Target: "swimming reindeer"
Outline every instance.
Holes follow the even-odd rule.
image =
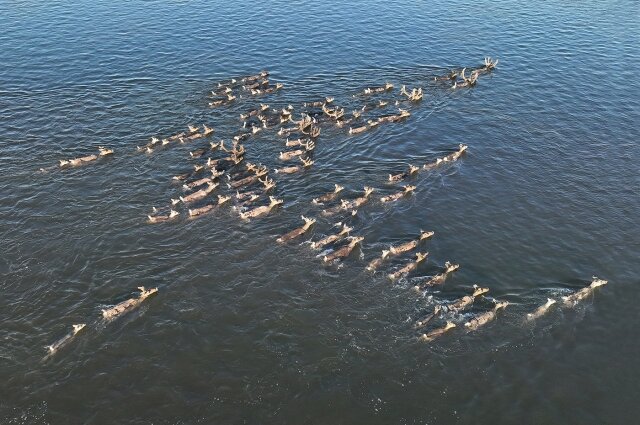
[[[325,99],[321,101],[307,102],[303,103],[304,108],[305,107],[319,107],[324,106],[333,102],[335,98],[331,97],[325,97]]]
[[[463,144],[460,144],[458,150],[442,158],[445,162],[446,161],[452,162],[457,160],[465,153],[468,148],[468,146]]]
[[[248,219],[258,217],[269,213],[272,209],[281,204],[283,204],[283,201],[276,198],[270,195],[270,202],[268,205],[257,207],[253,209],[246,212],[241,212],[240,215],[242,219]]]
[[[370,128],[369,124],[358,127],[354,127],[356,128],[350,127],[349,130],[349,134],[357,134],[362,133],[370,129]]]
[[[184,197],[179,197],[182,202],[186,204],[186,203],[190,203],[204,198],[214,190],[218,187],[219,183],[208,183],[207,188],[198,191],[190,194]]]
[[[495,319],[499,310],[506,308],[509,304],[507,301],[499,302],[496,301],[494,307],[490,310],[486,312],[480,314],[476,316],[467,322],[466,322],[464,326],[471,331],[476,330],[490,322]]]
[[[269,72],[266,70],[262,70],[259,74],[242,77],[241,76],[240,81],[243,83],[251,83],[261,79],[267,78],[269,76]]]
[[[389,257],[390,251],[388,250],[382,250],[381,256],[374,259],[367,265],[366,270],[373,272]]]
[[[276,184],[274,180],[269,178],[268,176],[265,176],[264,179],[258,179],[258,180],[263,186],[262,190],[263,190],[264,194],[276,186]]]
[[[315,147],[315,144],[312,140],[302,145],[305,148],[292,151],[284,152],[280,152],[279,158],[284,161],[288,161],[300,156],[310,151],[313,151]]]
[[[240,114],[240,119],[245,120],[251,117],[260,115],[263,112],[269,109],[269,105],[267,104],[260,104],[260,108],[258,109],[252,109],[246,112],[247,113]]]
[[[325,194],[313,199],[312,202],[319,205],[333,200],[341,193],[344,188],[343,186],[336,184],[334,184],[334,190],[331,192]]]
[[[278,169],[274,169],[275,173],[284,174],[291,174],[299,172],[309,167],[314,164],[314,161],[308,158],[304,158],[300,157],[301,163],[302,161],[302,166],[293,166],[285,167]]]
[[[357,198],[349,201],[343,200],[341,204],[341,210],[352,210],[357,209],[367,202],[370,196],[374,191],[373,187],[365,186],[364,188],[364,192],[363,196]]]
[[[406,118],[410,116],[411,114],[410,112],[404,109],[399,109],[399,114],[382,116],[377,119],[379,123],[393,123],[401,121]]]
[[[389,255],[398,255],[412,250],[417,247],[420,242],[430,238],[434,235],[434,231],[421,231],[420,236],[416,239],[403,243],[397,246],[390,246],[389,251]]]
[[[259,178],[267,174],[269,169],[263,166],[254,170],[253,174],[238,180],[231,180],[228,174],[227,176],[229,180],[227,184],[229,188],[237,188],[249,185],[259,180]]]
[[[326,104],[322,104],[322,110],[324,114],[325,114],[330,118],[334,120],[338,120],[342,118],[343,117],[345,112],[344,108],[340,108],[338,107],[331,109],[326,106]]]
[[[348,236],[350,231],[354,228],[349,227],[345,224],[341,223],[337,223],[337,225],[342,225],[342,228],[340,232],[336,234],[330,235],[318,241],[311,243],[311,249],[320,249],[328,245],[344,238]]]
[[[477,70],[483,72],[488,72],[492,71],[496,68],[499,61],[497,58],[494,62],[491,57],[485,57],[484,60],[484,66],[483,66]]]
[[[305,223],[303,226],[293,230],[278,238],[276,242],[282,243],[287,242],[300,236],[306,233],[313,224],[315,224],[316,220],[312,218],[308,218],[304,216],[300,216]]]
[[[416,255],[416,260],[408,263],[398,270],[388,275],[389,279],[394,281],[400,278],[404,277],[417,268],[419,264],[427,258],[429,254],[428,252],[422,253],[417,252]]]
[[[192,209],[188,209],[188,213],[191,218],[203,215],[211,211],[215,208],[219,207],[230,200],[232,196],[226,196],[218,195],[218,200],[217,204],[210,204],[200,207]]]
[[[400,90],[400,94],[406,96],[409,101],[417,101],[422,100],[423,96],[423,89],[421,88],[415,88],[410,92],[408,92],[405,85],[403,85]]]
[[[90,162],[97,160],[98,158],[113,154],[114,150],[102,147],[98,147],[99,153],[96,155],[90,155],[82,157],[66,160],[59,160],[60,167],[71,166],[78,166]]]
[[[434,81],[454,81],[457,79],[458,75],[458,71],[454,70],[451,70],[447,75],[443,76],[438,76],[434,77]]]
[[[455,328],[456,324],[450,321],[448,321],[445,325],[445,326],[434,330],[428,333],[421,335],[419,339],[423,341],[429,342],[442,335],[451,329]]]
[[[473,285],[473,294],[464,296],[445,307],[448,311],[457,313],[464,310],[474,303],[476,298],[489,292],[489,288],[480,287],[477,285]]]
[[[105,321],[110,321],[127,312],[137,307],[147,298],[151,295],[158,292],[158,288],[154,288],[147,290],[144,286],[137,287],[140,291],[139,297],[135,298],[128,299],[110,308],[102,310],[102,315]]]
[[[171,209],[169,213],[166,215],[156,215],[154,216],[148,215],[148,222],[151,223],[156,223],[168,221],[173,219],[179,215],[180,214],[178,211]]]
[[[443,309],[441,305],[436,305],[433,312],[421,320],[417,321],[414,325],[414,329],[419,329],[425,326],[441,313]]]
[[[335,251],[323,257],[323,262],[328,263],[341,258],[344,258],[350,255],[354,248],[365,239],[362,237],[350,237],[350,242],[346,245]]]
[[[609,282],[608,281],[600,279],[594,276],[592,281],[590,285],[584,288],[583,288],[571,295],[562,297],[563,304],[567,307],[575,307],[578,303],[586,298],[594,292],[595,288],[605,285]]]
[[[213,178],[211,177],[206,177],[198,180],[193,181],[189,183],[183,184],[182,188],[185,191],[191,190],[205,184],[213,183]]]
[[[466,78],[465,73],[466,68],[463,68],[463,69],[460,74],[461,79],[463,80],[460,84],[457,80],[452,87],[452,89],[471,87],[475,86],[479,75],[479,71],[475,70],[477,71],[472,72],[471,76]]]
[[[412,166],[414,165],[409,165],[409,170],[405,172],[393,175],[389,174],[388,182],[392,183],[397,183],[413,175],[419,171],[421,167]]]
[[[455,271],[459,268],[459,264],[453,264],[447,261],[445,264],[445,268],[444,272],[434,276],[418,285],[414,286],[414,290],[418,291],[425,288],[429,286],[433,286],[443,284],[449,275]]]
[[[304,138],[299,138],[297,139],[290,140],[288,139],[286,140],[285,145],[287,147],[291,147],[304,146],[311,140],[307,138],[303,139]]]
[[[384,203],[396,201],[414,192],[416,188],[416,186],[412,185],[408,185],[403,187],[403,191],[390,195],[386,196],[380,198],[380,201]]]
[[[459,159],[467,150],[469,146],[460,143],[458,150],[452,153],[441,158],[437,158],[435,162],[423,164],[423,169],[430,170],[445,164],[453,162]]]
[[[369,95],[379,93],[384,93],[384,92],[392,90],[395,86],[387,81],[384,86],[378,87],[367,88],[363,90],[360,94],[363,95]]]
[[[553,299],[549,298],[547,298],[547,302],[544,304],[540,306],[533,312],[526,315],[525,320],[526,321],[528,322],[533,321],[541,317],[546,314],[552,305],[556,304],[557,301]]]
[[[83,324],[76,324],[72,325],[72,331],[66,335],[52,344],[46,347],[48,351],[47,355],[45,356],[45,360],[51,357],[58,352],[61,348],[69,343],[79,332],[85,328],[86,324],[82,323]]]

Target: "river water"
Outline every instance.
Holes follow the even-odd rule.
[[[640,7],[636,1],[515,1],[351,2],[343,4],[313,2],[97,1],[91,2],[0,1],[0,236],[0,422],[10,424],[241,424],[514,424],[634,424],[639,415],[640,343],[638,336],[640,211],[640,84]],[[230,138],[241,126],[237,114],[258,103],[245,97],[229,107],[209,109],[207,95],[217,81],[265,69],[285,88],[259,100],[280,107],[335,95],[336,104],[354,104],[353,93],[390,80],[397,88],[386,97],[397,98],[400,84],[425,87],[425,100],[410,107],[411,118],[350,137],[346,129],[323,128],[313,154],[315,165],[301,174],[278,177],[274,194],[285,203],[263,218],[243,222],[229,206],[197,220],[179,219],[150,226],[145,215],[183,193],[170,177],[193,167],[188,153],[198,142],[146,154],[135,151],[153,136],[164,137],[203,122],[215,128],[214,140]],[[365,241],[339,265],[326,266],[306,242],[332,233],[334,218],[324,218],[310,200],[332,188],[334,183],[343,184],[347,198],[358,196],[365,184],[376,188],[374,199],[347,221]],[[439,304],[468,294],[473,283],[491,288],[458,322],[458,327],[430,344],[419,341],[412,325]],[[415,238],[423,228],[436,234],[418,249],[431,254],[409,277],[392,284],[385,274],[404,264],[411,255],[394,258],[373,275],[363,269],[385,247]],[[379,195],[394,192],[385,182],[386,176],[451,152],[462,142],[470,148],[459,161],[413,178],[416,194],[391,204],[379,203]],[[610,282],[574,309],[555,308],[534,324],[523,325],[523,316],[551,297],[557,299],[587,285],[594,274]],[[433,84],[433,76],[480,63],[485,55],[500,58],[497,71],[481,77],[473,89],[450,90]],[[245,144],[248,160],[276,168],[284,139],[266,130]],[[138,285],[160,290],[135,310],[105,325],[100,310],[134,296]],[[448,259],[461,265],[444,285],[420,294],[410,289],[417,278],[438,273]],[[492,323],[475,332],[464,332],[462,322],[491,307],[493,298],[511,303]],[[83,167],[55,170],[56,161],[94,153],[97,146],[110,146],[116,154]],[[274,239],[301,224],[300,214],[319,218],[310,235],[283,246]],[[46,346],[67,334],[73,323],[88,323],[85,331],[45,362]]]

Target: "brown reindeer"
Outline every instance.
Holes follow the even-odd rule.
[[[308,218],[304,216],[301,216],[303,221],[306,223],[303,226],[293,230],[278,238],[276,242],[282,243],[287,242],[300,236],[306,233],[313,224],[315,224],[316,220],[312,218]]]

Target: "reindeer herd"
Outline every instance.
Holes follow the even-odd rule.
[[[178,221],[182,216],[189,220],[200,219],[226,208],[244,220],[255,219],[272,213],[285,202],[274,194],[277,187],[296,175],[305,175],[319,159],[314,153],[324,130],[341,131],[353,137],[383,125],[400,124],[411,117],[411,109],[417,107],[424,98],[423,87],[408,88],[402,84],[398,96],[393,96],[394,84],[386,83],[376,87],[368,87],[350,96],[350,103],[358,105],[353,109],[338,105],[335,98],[330,96],[302,103],[296,107],[290,104],[273,107],[265,103],[259,103],[239,114],[238,129],[225,146],[225,140],[212,140],[215,129],[206,125],[188,126],[186,130],[172,134],[151,137],[149,142],[135,149],[141,154],[152,155],[158,150],[202,141],[204,145],[191,149],[185,161],[190,168],[169,178],[179,185],[177,195],[160,208],[154,207],[145,220],[152,224]],[[360,193],[347,194],[344,183],[335,183],[333,189],[309,201],[309,209],[316,217],[302,215],[302,225],[277,237],[276,241],[282,244],[303,241],[311,250],[316,251],[324,264],[342,264],[364,241],[364,237],[352,233],[355,229],[347,223],[363,208],[373,208],[407,199],[415,193],[418,173],[428,173],[457,162],[467,151],[467,145],[461,144],[454,149],[423,164],[411,165],[404,171],[389,174],[388,185],[396,188],[390,193],[378,194],[389,190],[365,186]],[[443,284],[460,266],[447,261],[436,275],[421,277],[415,274],[430,253],[417,249],[434,236],[434,231],[422,231],[415,238],[384,250],[364,267],[367,273],[379,273],[382,268],[391,284],[411,278],[413,291],[424,294]],[[474,285],[469,295],[456,300],[438,303],[432,311],[414,323],[414,329],[420,333],[419,340],[431,341],[456,327],[456,322],[463,322],[468,331],[476,330],[497,317],[498,312],[508,306],[508,302],[495,300],[492,308],[469,317],[461,315],[479,298],[485,295],[490,289]],[[236,103],[248,104],[265,96],[275,94],[285,87],[280,83],[272,84],[268,70],[254,75],[232,78],[216,83],[206,102],[207,107],[220,109]],[[450,90],[475,87],[480,76],[494,71],[498,62],[486,57],[484,64],[474,69],[453,70],[433,79],[435,86]],[[246,160],[250,146],[258,135],[283,144],[276,159],[280,166],[270,168],[263,164]],[[103,321],[108,322],[138,306],[157,290],[140,287],[140,295],[103,310]],[[60,168],[77,167],[113,154],[113,150],[100,147],[100,154],[60,161]],[[50,346],[48,358],[86,328],[85,324],[74,325],[72,332]],[[594,278],[594,283],[573,295],[564,303],[571,306],[607,281]],[[311,229],[321,223],[335,231],[313,241]],[[553,304],[548,302],[526,317],[533,320],[545,314]],[[395,267],[388,267],[394,257],[403,263]],[[443,324],[424,331],[432,322],[440,320]]]

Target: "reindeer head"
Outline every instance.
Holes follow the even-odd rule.
[[[344,189],[344,187],[340,185],[336,184],[334,184],[334,193],[338,193]]]
[[[301,216],[302,219],[305,223],[304,227],[307,228],[316,223],[316,219],[314,218],[308,218],[304,216]]]
[[[422,253],[418,253],[420,252],[416,253],[416,263],[419,263],[423,261],[427,258],[429,254],[428,252]]]
[[[434,235],[434,232],[432,231],[422,231],[421,229],[420,240],[428,239]]]
[[[278,199],[272,196],[269,197],[270,201],[269,207],[273,207],[275,206],[283,203],[283,200]]]
[[[496,301],[494,308],[495,312],[496,311],[500,309],[506,308],[509,304],[509,302],[508,301],[504,301],[500,302]]]
[[[111,149],[106,148],[101,146],[98,147],[99,151],[99,155],[101,156],[105,156],[108,155],[113,154],[114,151]]]
[[[448,261],[445,264],[445,268],[447,273],[453,272],[459,268],[459,264],[453,264]]]
[[[608,281],[601,279],[598,278],[594,276],[592,281],[590,285],[591,288],[594,288],[605,285],[609,282]]]
[[[489,292],[489,288],[480,287],[477,285],[473,285],[474,290],[472,294],[472,295],[474,298],[487,293]]]
[[[484,60],[484,68],[487,70],[491,70],[495,69],[498,63],[498,60],[494,61],[490,58],[492,57],[485,57]]]
[[[353,228],[352,227],[348,227],[346,224],[343,224],[342,230],[338,233],[341,235],[348,234],[349,232],[353,230]]]
[[[365,186],[364,189],[364,196],[365,198],[369,196],[370,194],[374,192],[374,188],[367,186]]]
[[[261,166],[254,170],[253,171],[255,176],[260,177],[265,175],[268,173],[268,169],[266,166],[262,165]]]
[[[350,243],[353,247],[354,246],[357,244],[358,244],[364,240],[364,237],[360,236],[356,236],[358,237],[351,237]]]
[[[138,296],[142,299],[143,299],[159,291],[157,288],[154,288],[147,290],[142,286],[141,286],[137,288],[140,290],[140,295]]]

